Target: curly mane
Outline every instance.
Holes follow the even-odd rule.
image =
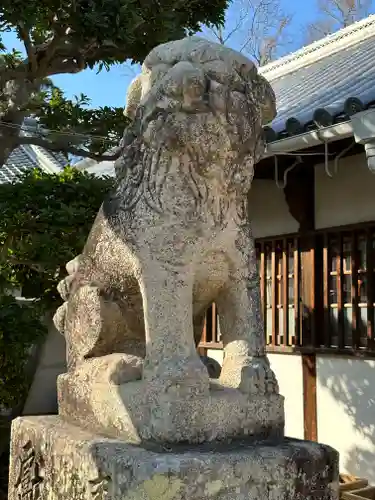
[[[117,196],[122,211],[131,211],[141,199],[153,210],[159,212],[163,210],[161,198],[163,188],[167,181],[174,156],[188,155],[190,160],[187,175],[188,187],[197,205],[204,203],[219,193],[209,193],[205,176],[209,174],[209,167],[214,161],[213,157],[224,146],[230,161],[224,173],[226,191],[230,190],[230,186],[240,181],[236,176],[244,172],[247,157],[253,158],[261,140],[252,133],[254,126],[259,119],[268,120],[273,114],[273,92],[268,82],[258,75],[255,66],[236,52],[197,37],[193,37],[181,41],[184,51],[173,42],[175,51],[166,50],[168,44],[158,47],[151,52],[144,62],[141,74],[131,83],[128,92],[125,114],[134,121],[125,131],[122,143],[123,153],[114,165],[118,179]],[[227,145],[218,142],[217,147],[204,142],[205,131],[210,128],[211,133],[214,128],[225,130]],[[222,195],[220,213],[230,201]]]

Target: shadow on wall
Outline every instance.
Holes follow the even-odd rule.
[[[320,428],[323,427],[322,437],[331,435],[333,440],[325,439],[326,443],[338,448],[341,456],[341,466],[351,473],[368,478],[371,482],[375,482],[375,361],[359,359],[350,359],[342,357],[322,356],[317,356],[317,367],[318,385],[323,389],[322,396],[325,388],[333,398],[329,401],[318,394],[318,412],[323,412],[323,416],[319,420],[318,437],[320,441]]]

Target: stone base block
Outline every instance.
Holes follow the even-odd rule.
[[[338,452],[327,446],[310,442],[287,439],[272,443],[268,441],[252,442],[240,440],[227,444],[209,443],[211,444],[145,448],[130,445],[121,441],[95,435],[66,423],[56,416],[40,417],[22,417],[13,422],[12,432],[10,479],[8,500],[28,499],[33,500],[243,500],[338,500]]]
[[[284,437],[284,397],[277,394],[249,398],[238,390],[221,386],[218,382],[212,382],[208,396],[185,399],[179,399],[170,395],[151,401],[147,399],[147,385],[142,381],[128,382],[121,385],[98,382],[93,378],[79,379],[77,373],[60,375],[58,382],[59,414],[74,425],[92,430],[109,437],[119,438],[133,444],[138,444],[149,441],[167,442],[172,443],[185,441],[191,443],[220,440],[234,437],[279,438]]]

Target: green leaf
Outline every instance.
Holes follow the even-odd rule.
[[[0,184],[0,250],[0,290],[18,288],[27,297],[38,299],[39,308],[45,311],[59,306],[61,301],[56,289],[57,284],[65,275],[65,264],[81,252],[95,217],[105,195],[112,186],[113,180],[108,178],[98,178],[68,166],[61,174],[49,174],[37,169],[22,175],[12,184]]]
[[[40,319],[40,311],[32,305],[20,305],[12,295],[0,295],[0,364],[1,368],[0,379],[0,408],[6,408],[10,409],[16,406],[25,398],[29,383],[25,369],[30,355],[30,348],[38,343],[45,334],[46,330]]]

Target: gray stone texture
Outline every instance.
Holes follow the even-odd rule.
[[[263,149],[262,124],[275,116],[274,96],[270,85],[258,75],[255,66],[242,55],[214,43],[194,37],[156,47],[145,60],[141,74],[130,87],[126,112],[134,121],[122,140],[123,153],[116,165],[118,184],[102,205],[82,254],[67,265],[68,277],[58,286],[65,303],[55,315],[55,325],[66,337],[68,372],[58,379],[59,417],[24,417],[13,421],[12,433],[9,500],[338,500],[338,455],[333,449],[319,444],[284,439],[284,408],[277,381],[266,357],[256,258],[246,202],[254,171],[254,165]],[[214,300],[218,305],[225,356],[220,378],[213,380],[195,350],[207,308]]]
[[[151,414],[158,414],[157,425],[144,421],[144,434],[158,441],[200,441],[203,435],[215,439],[215,432],[207,433],[206,411],[199,419],[196,414],[206,401],[208,409],[228,413],[227,405],[236,415],[237,427],[229,423],[229,417],[217,418],[227,429],[217,433],[226,437],[246,433],[263,436],[269,428],[282,429],[284,420],[277,381],[266,356],[255,249],[247,209],[247,195],[254,173],[254,165],[264,150],[263,125],[275,116],[275,98],[271,87],[247,58],[233,50],[197,37],[191,37],[156,47],[146,58],[140,76],[130,85],[125,113],[133,120],[121,143],[122,155],[116,163],[117,187],[104,201],[81,255],[67,265],[68,277],[58,286],[65,303],[56,314],[55,323],[66,339],[69,376],[60,380],[59,403],[62,415],[85,421],[84,407],[95,420],[103,419],[101,413],[107,392],[131,393],[135,387],[142,391],[132,401],[131,409],[124,403],[121,411],[106,415],[106,421],[121,427],[137,401],[139,414],[147,405]],[[196,350],[207,308],[213,301],[218,305],[225,355],[216,393],[212,392],[209,375]],[[176,435],[172,437],[167,413],[175,414],[185,400],[184,413],[187,422],[197,423],[187,430],[183,420],[174,426]],[[98,377],[101,385],[94,398],[86,396],[92,392],[91,380]],[[128,384],[142,378],[143,384]],[[255,400],[261,402],[256,410]]]
[[[286,439],[278,443],[267,442],[249,443],[243,440],[222,446],[215,444],[210,445],[165,447],[155,446],[148,449],[132,446],[123,442],[94,435],[65,423],[58,417],[24,417],[14,421],[12,432],[12,458],[11,462],[8,500],[210,500],[338,500],[338,454],[330,447],[310,442]]]
[[[88,362],[86,369],[77,370],[73,373],[60,376],[58,384],[59,406],[59,415],[74,424],[110,437],[120,438],[130,443],[138,444],[152,440],[165,443],[176,443],[180,442],[201,443],[207,441],[224,440],[234,436],[280,437],[284,436],[284,398],[278,394],[249,398],[238,390],[224,387],[217,383],[212,382],[208,396],[185,399],[158,397],[155,403],[149,400],[145,381],[137,381],[119,385],[103,383],[103,376],[107,369],[102,363],[98,364],[94,361],[95,371]],[[130,371],[129,364],[125,368]]]

